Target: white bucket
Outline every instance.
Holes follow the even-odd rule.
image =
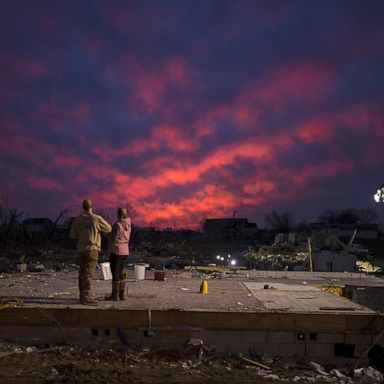
[[[135,264],[134,269],[134,273],[136,281],[137,280],[144,280],[145,278],[145,270],[146,268],[144,264]]]
[[[110,264],[109,262],[105,262],[100,264],[101,266],[101,270],[102,276],[104,280],[110,280],[112,279],[112,275],[111,271]]]

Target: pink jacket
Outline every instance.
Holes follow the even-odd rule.
[[[109,252],[117,255],[124,256],[129,256],[129,246],[128,246],[130,238],[131,230],[131,220],[128,218],[125,219],[120,219],[115,222],[112,227],[112,231],[109,237]]]

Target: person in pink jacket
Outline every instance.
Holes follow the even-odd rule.
[[[127,212],[125,208],[119,208],[117,212],[118,220],[112,225],[112,231],[109,236],[109,257],[112,275],[112,293],[104,299],[111,301],[125,300],[125,280],[123,274],[123,270],[124,264],[128,257],[129,253],[129,243],[131,232],[131,221],[128,217]]]

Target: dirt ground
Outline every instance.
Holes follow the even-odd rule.
[[[293,363],[286,360],[264,362],[270,369],[265,369],[253,364],[257,359],[246,361],[239,357],[218,357],[203,355],[199,361],[196,351],[183,352],[172,350],[147,349],[141,350],[123,349],[87,350],[65,346],[18,346],[2,343],[0,347],[0,383],[28,383],[32,384],[53,383],[90,383],[94,384],[103,383],[138,383],[142,384],[159,383],[175,384],[180,383],[199,383],[208,382],[212,384],[217,383],[248,384],[287,382],[310,383],[332,383],[345,384],[375,382],[364,377],[338,377],[332,374],[331,367],[323,367],[330,372],[328,376],[321,374],[308,364],[295,362]],[[347,375],[352,372],[351,368],[345,368],[337,371]]]

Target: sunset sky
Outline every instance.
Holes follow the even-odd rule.
[[[295,212],[297,220],[312,220],[327,208],[377,208],[383,214],[384,206],[374,205],[373,194],[384,181],[384,0],[230,0],[141,0],[135,1],[121,0],[1,0],[0,5],[0,190],[3,201],[8,195],[9,204],[33,217],[55,217],[62,209],[71,208],[70,217],[79,214],[83,198],[92,198],[96,212],[113,212],[119,206],[130,203],[134,222],[140,225],[152,223],[161,226],[194,227],[204,218],[229,217],[234,213],[262,225],[265,214],[274,209],[288,209]]]

